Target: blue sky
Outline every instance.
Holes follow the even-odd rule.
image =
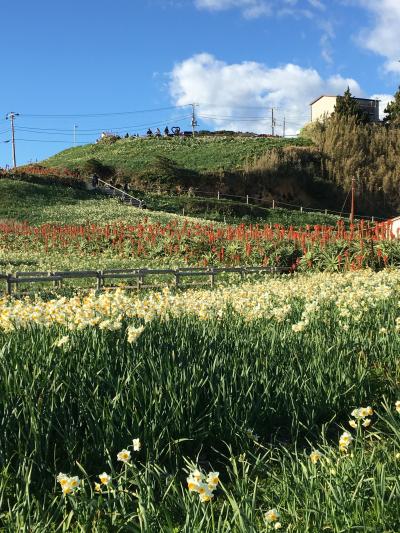
[[[276,132],[281,133],[285,118],[286,133],[294,134],[309,117],[309,101],[323,93],[339,94],[349,85],[355,95],[381,98],[384,104],[400,83],[400,41],[397,36],[400,25],[400,0],[219,0],[57,0],[14,0],[0,5],[0,17],[3,22],[0,36],[1,58],[0,111],[0,166],[11,164],[9,123],[4,117],[10,110],[21,113],[16,119],[17,159],[18,164],[41,159],[73,145],[73,128],[76,123],[77,143],[93,142],[103,130],[144,134],[149,124],[152,128],[178,125],[183,129],[190,129],[190,102],[196,102],[200,128],[271,132],[271,108],[275,108]]]

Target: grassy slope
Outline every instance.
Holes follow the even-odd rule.
[[[47,223],[74,224],[97,223],[109,223],[115,221],[134,223],[139,221],[146,217],[152,221],[166,222],[176,215],[164,213],[155,213],[149,210],[143,211],[94,194],[91,192],[56,186],[47,186],[12,180],[0,180],[0,220],[12,220],[28,222],[35,225]]]
[[[78,167],[91,158],[95,158],[106,164],[110,164],[127,171],[141,171],[159,155],[167,157],[174,160],[181,166],[192,170],[213,172],[221,170],[232,171],[242,167],[248,162],[252,162],[270,148],[278,146],[301,145],[309,144],[308,141],[297,139],[286,139],[235,137],[200,137],[195,139],[189,138],[177,138],[123,139],[111,145],[103,144],[96,144],[67,149],[55,155],[42,163],[49,166],[60,166],[69,168]]]
[[[337,217],[320,213],[303,213],[282,209],[263,209],[239,204],[241,211],[239,215],[236,202],[183,197],[153,196],[145,196],[149,209],[143,211],[114,201],[91,192],[62,187],[41,185],[7,179],[0,181],[0,219],[24,221],[34,224],[51,223],[81,224],[90,223],[106,223],[118,220],[126,222],[137,222],[145,217],[151,220],[166,222],[176,215],[181,215],[183,210],[186,215],[222,222],[235,223],[247,222],[278,223],[286,225],[325,224],[336,224]]]

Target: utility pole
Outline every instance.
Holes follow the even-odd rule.
[[[283,122],[283,136],[285,139],[286,131],[286,120],[284,115]]]
[[[11,123],[12,143],[12,150],[13,164],[14,170],[16,167],[16,160],[15,141],[14,120],[16,116],[19,116],[19,113],[11,112],[6,115],[6,119],[10,119]]]
[[[192,132],[193,138],[195,135],[195,127],[199,126],[196,119],[195,108],[197,104],[193,103],[192,104],[192,118],[191,122],[192,128]]]
[[[355,179],[356,178],[352,177],[351,184],[351,204],[350,223],[352,224],[354,223],[355,205]]]
[[[73,130],[73,144],[75,148],[76,145],[76,130],[78,126],[75,124],[74,123]]]
[[[272,106],[271,111],[271,128],[272,136],[276,135],[275,134],[275,120],[274,113],[274,109]]]

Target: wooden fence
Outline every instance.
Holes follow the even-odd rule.
[[[52,283],[54,287],[61,288],[64,280],[73,279],[93,279],[96,289],[101,290],[107,288],[117,288],[118,285],[108,285],[107,281],[118,280],[136,281],[135,285],[131,284],[123,287],[131,289],[159,288],[166,285],[149,284],[145,282],[153,276],[167,275],[171,277],[175,287],[184,287],[183,278],[207,278],[211,287],[215,285],[216,277],[222,273],[230,273],[237,274],[243,279],[245,275],[259,273],[280,273],[289,272],[290,268],[278,267],[262,267],[254,266],[242,267],[210,267],[206,268],[194,267],[189,267],[174,269],[149,269],[145,268],[131,269],[90,270],[78,271],[26,272],[19,272],[4,274],[0,274],[0,281],[5,282],[6,293],[10,296],[19,289],[21,285],[40,283]],[[207,280],[196,284],[197,285],[204,285]]]

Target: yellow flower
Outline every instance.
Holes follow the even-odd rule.
[[[371,423],[371,419],[369,418],[365,418],[363,422],[362,421],[362,426],[364,427],[368,427]]]
[[[211,500],[214,496],[212,492],[208,489],[206,489],[206,490],[200,493],[199,494],[199,498],[201,502],[207,502]]]
[[[304,321],[301,321],[296,324],[293,324],[292,326],[292,330],[295,332],[302,332],[304,329],[306,325]]]
[[[71,477],[67,476],[66,474],[60,473],[59,473],[57,477],[57,480],[60,484],[63,494],[69,494],[73,493],[75,489],[79,486],[80,482],[79,478],[77,476]]]
[[[110,477],[107,473],[103,472],[103,473],[99,475],[99,477],[101,484],[107,485],[109,484],[111,480],[111,475]]]
[[[352,428],[356,429],[357,428],[357,424],[352,418],[349,422],[349,424]]]
[[[69,483],[62,485],[62,491],[64,495],[73,493],[73,489],[70,485]]]
[[[360,416],[363,418],[373,415],[373,411],[372,407],[369,406],[365,408],[360,408]]]
[[[205,483],[201,482],[199,483],[198,484],[198,488],[197,492],[199,493],[199,498],[201,502],[206,502],[210,501],[213,497],[213,492]]]
[[[276,522],[274,525],[274,529],[277,530],[282,528],[282,524],[280,522]]]
[[[197,469],[195,469],[191,474],[192,477],[198,482],[202,481],[204,479],[204,475]]]
[[[348,432],[346,430],[341,436],[339,440],[339,447],[340,451],[342,451],[346,452],[348,447],[351,443],[353,439],[352,435]]]
[[[322,455],[319,451],[312,451],[310,455],[310,459],[313,464],[315,464],[321,459]]]
[[[69,482],[69,477],[65,474],[60,472],[57,477],[57,482],[59,482],[61,486],[61,487],[68,484]]]
[[[131,452],[125,449],[124,449],[118,453],[117,456],[117,460],[125,463],[129,461],[131,457]]]
[[[187,479],[188,486],[188,490],[192,492],[199,492],[199,483],[196,479],[191,476],[190,475]]]
[[[266,512],[265,516],[265,520],[269,523],[277,522],[279,520],[280,516],[279,512],[274,508]]]
[[[132,326],[128,326],[127,331],[127,341],[130,343],[132,343],[136,341],[143,331],[144,330],[144,326],[139,326],[141,327],[136,328]]]
[[[398,400],[397,402],[396,400],[395,407],[396,411],[400,414],[400,400]]]
[[[97,492],[101,492],[101,486],[100,484],[96,482],[95,485],[95,491]]]
[[[64,336],[58,339],[54,342],[54,346],[59,347],[63,346],[63,345],[68,343],[70,339],[69,340],[69,336]]]
[[[135,438],[137,439],[133,439],[133,447],[134,451],[140,451],[141,447],[141,443],[139,438]]]
[[[206,482],[210,490],[214,490],[218,484],[219,482],[219,472],[209,472],[208,476],[207,477]]]
[[[73,489],[77,488],[79,486],[80,482],[79,478],[76,476],[74,476],[69,479],[72,490]]]

